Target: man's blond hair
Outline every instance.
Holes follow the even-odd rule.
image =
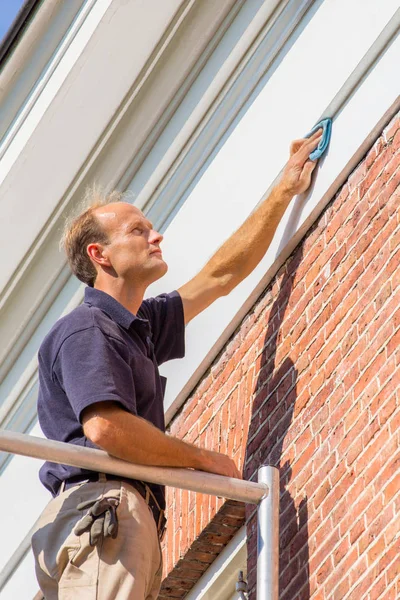
[[[87,189],[83,200],[79,207],[79,212],[68,219],[65,225],[60,245],[65,250],[70,267],[73,273],[77,278],[88,286],[93,287],[97,276],[97,271],[88,254],[87,250],[87,246],[92,243],[108,244],[109,240],[107,235],[103,229],[95,213],[96,209],[111,203],[122,201],[124,197],[123,193],[118,191],[114,191],[107,193],[97,186],[93,185]]]

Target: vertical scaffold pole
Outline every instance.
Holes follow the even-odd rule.
[[[257,600],[278,600],[279,596],[279,497],[280,491],[279,474],[279,470],[275,467],[264,465],[258,470],[258,482],[267,484],[269,491],[267,495],[259,502],[257,515],[258,519],[257,544]]]

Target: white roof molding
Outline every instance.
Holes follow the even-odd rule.
[[[34,126],[27,121],[34,118],[31,111],[0,163],[3,180],[0,186],[0,202],[4,209],[3,218],[11,223],[8,233],[0,243],[7,251],[7,261],[0,276],[1,291],[0,298],[0,361],[2,378],[32,332],[32,324],[37,323],[36,311],[43,315],[66,281],[65,259],[57,249],[64,216],[82,195],[84,187],[95,178],[101,184],[115,185],[118,175],[117,164],[121,165],[121,151],[114,162],[112,147],[114,140],[127,125],[123,118],[129,112],[130,130],[123,149],[125,169],[147,139],[152,129],[157,126],[185,80],[213,39],[233,5],[236,11],[242,2],[223,0],[216,4],[211,0],[194,0],[183,2],[167,0],[155,21],[153,2],[125,4],[114,0],[112,13],[97,14],[98,27],[91,22],[92,38],[84,44],[78,38],[84,24],[80,24],[80,28],[56,69],[62,72],[59,92],[44,90],[45,95],[53,93],[53,99]],[[130,25],[137,21],[146,32],[146,44],[139,40],[140,54],[130,58],[132,65],[132,80],[121,76],[128,66],[126,43],[120,45],[120,57],[115,53],[106,65],[102,59],[108,52],[106,35],[92,41],[104,20],[122,34],[126,35]],[[99,77],[112,87],[113,79],[124,81],[128,94],[119,89],[119,96],[98,93]],[[150,51],[151,37],[145,19],[149,20],[156,35]],[[86,105],[81,98],[94,105],[96,110],[81,112]],[[73,51],[74,64],[63,65]],[[18,136],[26,136],[25,127],[29,128],[30,134],[22,143]],[[59,136],[64,142],[54,148],[54,142]],[[148,80],[161,77],[160,86]],[[93,112],[97,130],[90,124]],[[31,203],[37,202],[37,209],[32,214]],[[104,6],[104,1],[98,1],[97,11]],[[187,52],[181,53],[181,44],[186,44]],[[112,164],[107,170],[106,155]],[[131,43],[131,54],[135,55],[135,46]],[[79,52],[73,48],[75,43],[80,45]],[[159,106],[158,111],[153,110],[155,101]],[[65,129],[65,119],[72,126]],[[135,7],[143,11],[136,16]],[[119,4],[126,10],[116,11]],[[29,222],[23,217],[30,214]],[[149,47],[147,56],[144,47]],[[134,130],[142,126],[141,132]]]

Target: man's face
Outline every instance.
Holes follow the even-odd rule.
[[[141,284],[149,285],[164,275],[168,268],[162,257],[160,246],[163,236],[154,230],[152,224],[143,214],[140,210],[128,203],[121,202],[107,205],[96,210],[95,214],[109,239],[109,244],[101,246],[103,255],[111,263],[110,273],[124,280]]]

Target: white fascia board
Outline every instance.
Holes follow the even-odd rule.
[[[0,289],[3,291],[18,265],[27,253],[83,164],[131,86],[156,48],[184,1],[180,0],[136,0],[128,3],[121,0],[97,0],[54,71],[50,79],[8,147],[0,163],[0,202],[3,222],[19,224],[6,230],[0,241],[0,251],[7,259],[0,274]],[[130,77],[125,77],[128,70]]]
[[[170,121],[176,112],[181,113],[181,105],[188,93],[193,98],[192,89],[202,77],[210,58],[225,32],[229,29],[244,0],[221,0],[217,3],[213,0],[192,1],[191,10],[187,10],[183,26],[175,34],[168,47],[156,66],[145,78],[139,90],[135,89],[126,99],[99,143],[102,152],[90,159],[96,162],[95,169],[105,182],[110,182],[119,189],[125,189],[155,145],[164,129],[168,129]],[[134,190],[135,204],[139,206],[139,201]],[[194,131],[189,127],[190,135]]]
[[[227,600],[235,590],[235,585],[238,579],[239,571],[247,572],[246,528],[243,526],[228,544],[190,591],[185,598],[187,600]]]

